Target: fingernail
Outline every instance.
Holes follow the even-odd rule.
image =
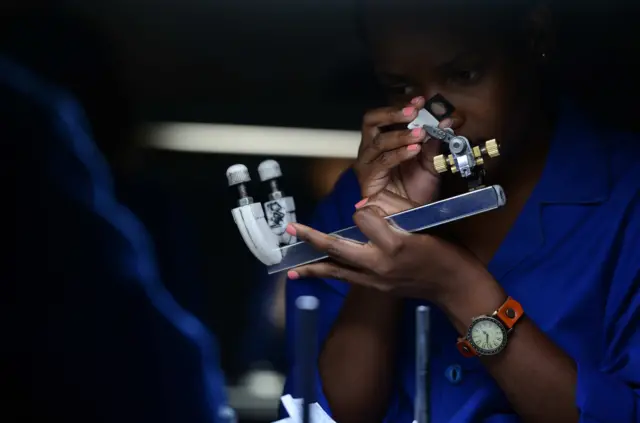
[[[298,279],[300,276],[297,272],[293,271],[288,271],[287,273],[287,277],[292,280]]]
[[[416,97],[411,100],[411,104],[417,104],[424,99],[422,98],[424,97],[418,96],[420,97]]]
[[[420,146],[416,144],[412,144],[408,146],[407,145],[407,150],[410,151],[415,151],[419,150]]]
[[[414,128],[411,132],[412,137],[417,138],[421,138],[424,134],[423,129],[421,128]]]
[[[403,115],[408,117],[412,115],[414,112],[415,108],[411,107],[407,107],[402,110],[403,114]]]
[[[288,224],[286,228],[286,232],[291,235],[294,236],[296,236],[296,231],[295,227],[294,227],[290,224]]]
[[[357,209],[361,208],[362,207],[368,202],[368,198],[365,198],[363,199],[357,203],[356,203],[354,207]]]

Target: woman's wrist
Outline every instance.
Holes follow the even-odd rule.
[[[461,335],[465,334],[473,318],[478,316],[491,314],[503,304],[507,296],[504,290],[486,269],[481,269],[470,267],[460,271],[450,282],[449,288],[443,290],[437,298],[436,303],[449,318],[456,329]]]

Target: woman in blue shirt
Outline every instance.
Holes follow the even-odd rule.
[[[598,126],[594,119],[586,119],[577,108],[550,95],[546,69],[554,49],[543,12],[517,1],[501,5],[500,16],[491,16],[492,10],[467,4],[464,16],[431,2],[418,2],[431,10],[391,8],[364,8],[363,21],[378,73],[391,93],[392,106],[367,113],[363,121],[361,146],[356,164],[340,178],[333,193],[319,206],[313,228],[292,224],[288,230],[334,258],[290,271],[287,298],[289,310],[299,295],[315,295],[321,302],[317,400],[339,422],[411,422],[415,387],[414,308],[419,304],[433,304],[430,391],[431,422],[550,422],[617,423],[640,422],[640,295],[640,163],[636,137]],[[502,155],[488,164],[488,182],[502,184],[509,200],[505,208],[450,224],[436,235],[399,233],[387,225],[381,216],[460,193],[459,180],[441,179],[430,163],[439,146],[421,131],[380,129],[405,126],[434,94],[441,94],[457,108],[452,117],[440,123],[476,142],[496,138],[501,141]],[[507,339],[496,325],[477,328],[483,339],[463,340],[476,316],[491,316],[496,310],[501,325],[514,328]],[[372,242],[360,246],[325,234],[350,225],[354,221]],[[293,358],[295,314],[287,313],[289,354]],[[290,373],[285,392],[296,394],[295,374]]]

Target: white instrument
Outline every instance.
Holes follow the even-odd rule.
[[[261,182],[269,183],[271,190],[268,201],[263,204],[254,201],[248,193],[247,185],[251,180],[248,168],[240,163],[229,167],[226,174],[229,186],[237,186],[239,195],[238,206],[232,210],[232,216],[245,243],[256,258],[266,265],[270,265],[280,263],[283,256],[281,247],[295,243],[297,239],[285,231],[288,224],[296,221],[294,198],[285,196],[278,186],[277,181],[282,175],[279,164],[273,160],[266,160],[259,165],[258,171]]]

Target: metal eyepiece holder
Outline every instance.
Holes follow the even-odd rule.
[[[493,158],[500,155],[498,143],[494,140],[486,141],[483,146],[478,146],[472,147],[468,139],[465,137],[455,134],[451,128],[442,129],[434,126],[424,125],[423,127],[427,133],[431,137],[445,142],[448,146],[450,152],[449,156],[441,155],[434,157],[433,162],[435,170],[439,173],[443,173],[450,170],[453,173],[459,173],[462,177],[467,179],[470,190],[483,186],[483,180],[485,175],[484,164],[485,158]]]
[[[432,137],[447,143],[457,170],[463,178],[468,178],[472,176],[472,171],[477,165],[476,159],[472,153],[472,149],[468,139],[462,136],[456,136],[454,132],[451,128],[447,128],[443,129],[435,127],[425,126],[426,132]]]
[[[297,380],[301,383],[297,388],[302,401],[302,423],[311,423],[311,406],[315,401],[316,383],[315,376],[317,344],[317,324],[319,304],[319,300],[313,296],[301,296],[296,299],[296,309],[298,325],[296,329],[296,355],[295,359],[298,376]]]
[[[450,170],[453,174],[458,173],[467,180],[469,189],[473,190],[483,186],[483,180],[485,175],[484,164],[485,159],[500,156],[499,146],[495,139],[487,141],[481,146],[472,146],[467,138],[455,134],[452,128],[439,128],[439,121],[427,109],[421,109],[416,118],[408,125],[408,129],[423,128],[430,137],[446,143],[451,154],[434,156],[433,163],[436,171],[441,174]],[[447,116],[453,113],[454,109],[441,95],[436,95],[429,103],[433,100],[446,106],[447,110]]]
[[[416,366],[415,371],[416,391],[416,396],[414,400],[414,423],[430,423],[430,398],[429,379],[430,357],[430,308],[426,306],[420,306],[416,308],[416,331],[415,335],[416,345]]]

